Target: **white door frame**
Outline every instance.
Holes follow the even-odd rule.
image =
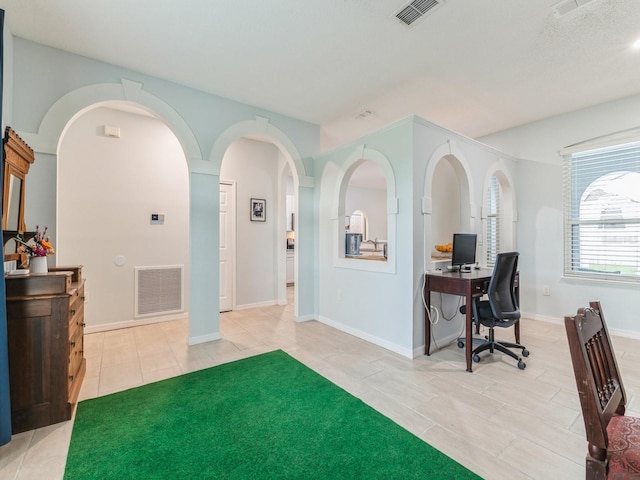
[[[225,254],[230,265],[230,268],[219,268],[220,276],[220,294],[225,291],[229,292],[228,297],[224,298],[220,295],[220,312],[234,310],[236,306],[236,287],[235,283],[236,273],[236,183],[231,181],[226,181],[220,180],[220,210],[222,213],[222,205],[223,187],[226,193],[228,208],[224,217],[226,221],[225,228],[220,228],[220,232],[227,232],[226,243],[220,238],[220,264],[223,260],[223,245],[227,243],[227,251]],[[226,278],[222,278],[223,272],[227,274]]]

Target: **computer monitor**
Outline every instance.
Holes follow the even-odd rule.
[[[471,265],[476,263],[476,249],[477,235],[468,233],[455,233],[453,236],[452,261],[452,269],[455,270],[461,269],[466,265]]]

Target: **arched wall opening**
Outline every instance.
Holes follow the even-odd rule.
[[[270,125],[268,119],[261,117],[234,125],[219,135],[208,159],[203,159],[196,137],[184,120],[169,104],[145,91],[140,83],[122,79],[121,84],[97,84],[81,88],[68,93],[55,102],[44,116],[37,134],[27,134],[23,137],[34,149],[37,155],[50,155],[55,165],[58,143],[64,130],[74,116],[85,109],[104,102],[119,101],[132,102],[163,120],[175,135],[183,149],[189,168],[189,214],[190,222],[189,243],[183,247],[189,251],[189,284],[190,288],[188,344],[195,344],[219,339],[219,297],[211,292],[219,292],[218,254],[220,165],[225,151],[234,139],[247,135],[269,135],[279,147],[289,155],[298,195],[298,211],[309,212],[309,218],[301,223],[297,216],[299,240],[296,252],[297,268],[306,272],[299,279],[295,297],[302,299],[296,302],[298,320],[314,319],[313,270],[313,178],[306,175],[304,165],[294,145],[282,132]],[[202,262],[199,252],[215,250],[209,262]]]
[[[207,210],[211,200],[206,194],[202,194],[211,183],[208,179],[213,178],[212,165],[210,161],[203,161],[199,146],[194,134],[184,120],[170,105],[143,90],[143,85],[123,78],[120,84],[97,84],[83,87],[68,93],[54,103],[44,116],[37,134],[26,134],[24,138],[40,156],[49,156],[53,165],[57,164],[57,152],[59,140],[74,117],[88,108],[108,102],[132,102],[144,110],[151,112],[165,123],[175,135],[183,149],[190,172],[189,204],[190,230],[189,242],[182,247],[190,253],[190,272],[189,276],[190,294],[188,309],[189,315],[189,325],[188,344],[194,344],[219,339],[219,317],[211,312],[217,308],[217,303],[203,285],[213,285],[217,288],[217,270],[205,265],[193,265],[193,253],[201,246],[201,238],[210,238],[216,231],[212,230]],[[47,185],[55,192],[56,186]]]
[[[362,146],[346,158],[337,174],[333,191],[333,209],[332,216],[334,220],[333,233],[333,249],[334,265],[338,267],[362,270],[395,273],[396,269],[396,226],[398,210],[398,199],[396,195],[396,179],[390,162],[380,151]],[[386,257],[380,257],[385,261],[361,261],[347,255],[346,243],[347,233],[345,229],[345,217],[353,212],[347,212],[347,194],[352,176],[357,169],[370,162],[375,163],[382,171],[386,188],[385,194],[386,210]]]
[[[300,252],[313,252],[313,178],[307,176],[304,165],[296,148],[284,133],[270,124],[268,119],[257,116],[255,120],[235,124],[220,135],[214,145],[210,158],[219,174],[220,181],[238,181],[245,178],[249,190],[242,190],[241,185],[237,186],[237,212],[238,228],[243,228],[251,238],[247,241],[241,240],[239,232],[236,259],[241,251],[249,252],[249,244],[263,239],[269,246],[264,250],[269,256],[257,260],[263,262],[273,257],[274,261],[267,269],[267,275],[261,274],[256,284],[248,285],[247,294],[244,298],[236,291],[236,307],[247,308],[277,303],[282,305],[287,303],[286,290],[287,283],[286,274],[287,257],[286,176],[291,176],[293,203],[290,208],[295,212],[291,226],[295,234],[294,265],[294,293],[295,315],[298,321],[313,319],[314,310],[313,299],[313,255],[309,254],[303,257]],[[262,222],[249,220],[249,203],[252,199],[267,200],[266,220]],[[245,153],[252,149],[261,152],[262,158],[259,162],[266,176],[256,174],[255,170],[248,174],[252,164],[256,165]],[[236,264],[236,274],[233,281],[236,286],[243,271],[248,272],[253,266],[249,264],[241,266]],[[301,261],[305,266],[306,275],[301,275]],[[237,178],[224,178],[231,175]]]
[[[353,258],[367,260],[386,261],[387,239],[389,235],[387,221],[388,217],[387,212],[387,181],[383,170],[375,161],[365,160],[352,171],[345,193],[345,213],[345,231],[348,239],[346,244]]]
[[[221,297],[221,310],[226,311],[260,307],[286,303],[286,266],[283,261],[287,253],[286,200],[287,178],[284,172],[290,172],[290,167],[283,154],[272,142],[242,137],[233,142],[226,151],[221,165],[220,176],[221,184],[231,184],[234,188],[235,197],[228,196],[227,205],[223,204],[223,194],[221,191],[220,233],[220,253],[221,263],[220,270],[221,292],[233,291],[233,303],[224,307]],[[230,229],[232,224],[235,229],[235,241],[223,234]],[[296,197],[291,176],[290,194],[294,202]],[[236,212],[235,218],[229,218],[229,211]],[[223,265],[233,266],[224,269]]]
[[[184,244],[184,232],[189,231],[189,191],[188,170],[184,152],[176,137],[164,122],[132,103],[106,102],[82,110],[66,125],[58,145],[57,180],[57,246],[56,263],[60,265],[83,265],[83,274],[87,277],[85,315],[88,331],[101,331],[185,317],[189,302],[188,273],[189,253]],[[142,292],[135,280],[140,269],[147,274],[160,273],[160,269],[171,269],[179,280],[167,285],[161,294],[165,302],[172,298],[171,306],[150,305],[154,300],[141,282]],[[158,214],[162,220],[152,221],[151,214]]]

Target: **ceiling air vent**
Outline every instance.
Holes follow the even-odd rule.
[[[552,6],[552,11],[556,17],[560,17],[565,15],[570,12],[588,3],[593,0],[564,0]]]
[[[434,8],[444,3],[444,0],[414,0],[399,11],[395,16],[403,23],[408,26],[409,26],[418,20],[428,12]]]

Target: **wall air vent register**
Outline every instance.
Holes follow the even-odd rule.
[[[183,265],[170,266],[135,267],[135,314],[136,318],[183,312]]]
[[[395,17],[407,26],[410,26],[425,15],[428,12],[444,3],[444,0],[414,0],[396,13]]]

